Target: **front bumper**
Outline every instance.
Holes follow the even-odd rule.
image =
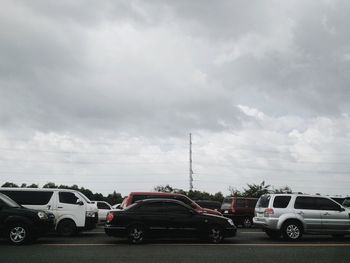
[[[96,226],[98,222],[98,213],[96,212],[94,217],[86,217],[85,220],[85,224],[84,228],[87,230],[90,230],[96,228]]]
[[[224,237],[232,237],[236,236],[237,232],[237,228],[235,227],[229,227],[231,228],[226,228],[224,232]]]

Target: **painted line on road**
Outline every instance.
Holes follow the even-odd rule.
[[[154,244],[146,244],[146,246],[214,246],[221,247],[225,246],[240,247],[291,247],[344,247],[350,247],[350,243],[341,243],[337,244],[331,243],[316,244],[314,243],[292,244],[291,243],[287,244],[278,244],[272,243],[262,244],[256,243],[248,244],[250,243],[234,244],[180,244],[165,244],[158,243]],[[74,243],[70,244],[62,243],[54,243],[52,244],[41,244],[42,246],[65,247],[71,247],[88,246],[92,247],[93,246],[116,246],[119,244],[109,244],[97,243],[93,244],[85,243]]]

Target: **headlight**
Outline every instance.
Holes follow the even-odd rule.
[[[48,217],[46,213],[41,211],[40,210],[37,214],[39,218],[39,219],[44,220],[48,219]]]
[[[227,220],[230,225],[233,226],[234,226],[234,224],[232,220],[233,219],[229,219]]]
[[[86,214],[87,217],[95,217],[95,212],[93,211],[87,211]]]

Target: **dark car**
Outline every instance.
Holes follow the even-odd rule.
[[[138,201],[146,199],[154,199],[158,198],[163,199],[171,199],[178,200],[191,207],[195,210],[200,213],[203,213],[217,215],[222,216],[222,215],[219,211],[202,207],[192,200],[186,196],[182,194],[176,193],[153,192],[131,192],[123,201],[121,205],[123,209],[129,206]]]
[[[229,196],[224,199],[222,204],[221,207],[221,212],[224,216],[232,219],[236,225],[241,225],[244,227],[248,228],[252,226],[253,225],[253,221],[255,206],[258,200],[257,198],[240,197],[234,196]]]
[[[196,203],[203,208],[211,209],[212,210],[219,211],[221,207],[221,202],[209,200],[195,200]]]
[[[0,235],[8,239],[9,242],[16,245],[21,245],[34,240],[39,237],[43,235],[54,227],[54,215],[46,212],[28,209],[21,206],[11,199],[5,195],[0,194]]]
[[[141,243],[146,239],[152,237],[189,237],[204,238],[214,243],[219,243],[226,237],[231,237],[236,235],[236,228],[232,220],[221,216],[212,215],[200,213],[180,201],[169,199],[146,199],[138,202],[120,211],[111,211],[107,216],[107,220],[105,226],[105,233],[110,236],[121,237],[128,237],[130,243],[136,244]]]

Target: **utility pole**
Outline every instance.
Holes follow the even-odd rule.
[[[192,191],[193,189],[193,178],[192,161],[192,136],[190,132],[189,137],[189,190]]]

